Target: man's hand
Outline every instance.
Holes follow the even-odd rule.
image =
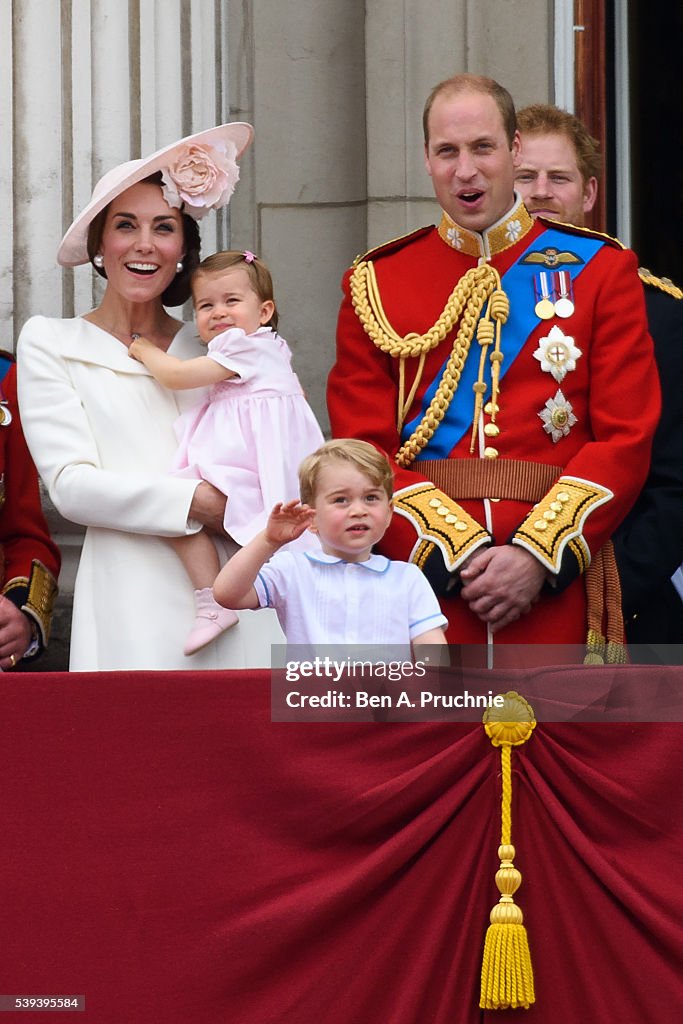
[[[10,601],[5,596],[0,596],[0,667],[4,670],[13,669],[31,644],[31,631],[29,619]]]
[[[279,502],[273,509],[266,524],[265,532],[265,538],[269,544],[281,546],[298,538],[309,528],[314,519],[315,513],[308,505],[300,504],[297,499],[284,504]]]
[[[222,492],[212,485],[205,481],[201,481],[195,489],[189,512],[189,518],[197,520],[211,532],[225,536],[224,521],[227,498]]]
[[[460,573],[463,584],[461,595],[473,612],[495,632],[529,612],[537,600],[546,577],[546,570],[536,558],[521,547],[509,545],[491,547],[474,555]]]

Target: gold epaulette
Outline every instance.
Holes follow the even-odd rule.
[[[594,238],[602,240],[616,248],[623,250],[627,248],[619,239],[606,233],[601,232],[594,229],[553,220],[540,216],[537,218],[544,226],[554,229],[559,229],[573,235],[580,235]]]
[[[676,299],[683,299],[683,290],[677,286],[668,278],[660,278],[653,274],[649,269],[641,267],[638,270],[639,277],[644,285],[653,287],[662,291]]]
[[[423,236],[436,229],[433,224],[420,228],[407,234],[397,237],[369,250],[363,254],[357,255],[352,264],[353,267],[357,266],[359,262],[370,259],[375,259],[379,256],[387,255],[399,250],[414,240]]]

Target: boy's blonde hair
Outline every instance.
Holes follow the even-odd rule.
[[[351,464],[371,481],[373,485],[384,490],[391,501],[393,493],[393,472],[388,459],[373,446],[367,442],[355,439],[335,439],[325,443],[302,462],[299,468],[300,496],[303,504],[314,505],[319,475],[322,468],[335,462]]]
[[[272,277],[268,268],[262,260],[250,252],[232,251],[219,251],[202,260],[192,274],[191,283],[193,294],[196,281],[200,276],[215,275],[237,267],[241,267],[246,270],[253,289],[261,302],[272,301],[274,306],[273,314],[267,325],[277,331],[278,319],[278,312],[275,303]]]

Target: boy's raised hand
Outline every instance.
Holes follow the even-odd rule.
[[[265,533],[266,539],[269,543],[280,546],[300,537],[313,522],[315,513],[313,509],[295,499],[287,503],[278,503],[273,509],[266,524]]]

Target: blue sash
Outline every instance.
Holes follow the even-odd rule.
[[[508,320],[502,329],[504,360],[501,366],[501,380],[510,367],[532,333],[542,321],[535,313],[534,279],[539,270],[560,268],[568,272],[573,282],[606,242],[590,236],[572,235],[550,228],[534,240],[502,278],[502,286],[509,299],[510,311]],[[471,430],[474,405],[473,385],[478,378],[480,347],[474,338],[460,378],[457,392],[435,434],[418,456],[416,461],[448,458],[453,449],[465,434]],[[547,248],[554,248],[560,253],[569,249],[582,261],[569,263],[559,262],[556,267],[549,268],[537,262],[523,263],[524,258],[530,253],[542,251]],[[423,397],[419,413],[402,427],[401,439],[404,443],[417,427],[437,390],[451,352]],[[490,363],[487,359],[484,374],[487,390],[484,401],[490,397],[491,380]]]

